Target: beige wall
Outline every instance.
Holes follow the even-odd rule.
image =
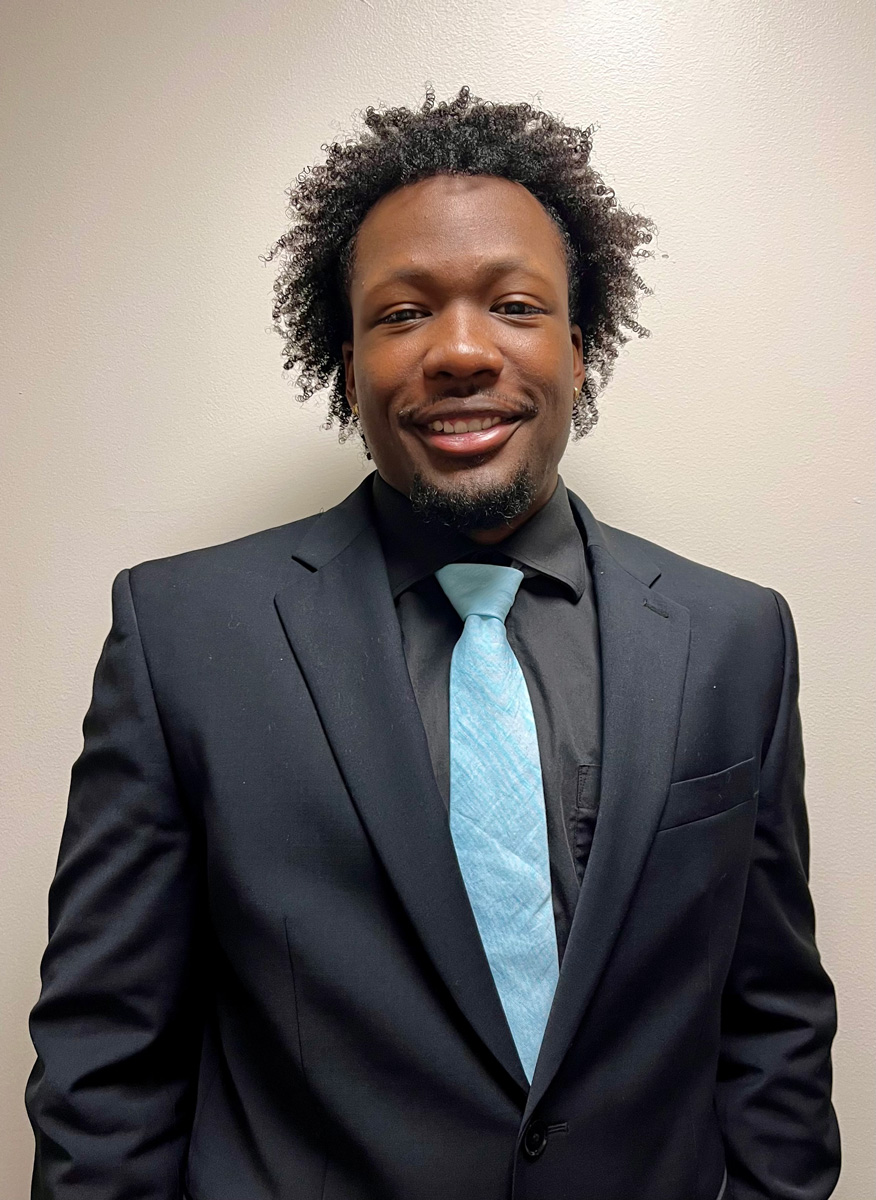
[[[846,1145],[842,1200],[874,1196],[873,655],[873,186],[873,5],[853,0],[591,0],[480,0],[348,0],[159,2],[6,0],[0,245],[5,331],[2,377],[2,775],[0,1169],[3,1197],[25,1196],[32,1145],[20,1098],[32,1058],[24,1020],[37,992],[50,878],[95,663],[109,623],[111,578],[123,566],[287,521],[340,499],[366,470],[357,450],[320,429],[320,408],[295,405],[269,325],[272,273],[258,259],[282,227],[285,185],[369,101],[416,102],[429,78],[443,95],[465,82],[488,98],[536,98],[574,123],[597,123],[596,160],[625,203],[643,208],[661,227],[643,319],[654,335],[624,351],[595,433],[568,453],[563,474],[600,517],[785,593],[799,626],[812,836],[812,872],[823,955],[839,986],[841,1030],[836,1047],[836,1098]]]

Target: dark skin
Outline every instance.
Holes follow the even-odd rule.
[[[350,291],[353,336],[343,347],[347,400],[358,415],[370,453],[382,478],[408,496],[415,471],[438,489],[462,489],[471,494],[511,482],[525,464],[535,484],[535,499],[527,511],[499,528],[468,532],[481,545],[500,542],[545,505],[556,488],[558,467],[570,434],[574,389],[585,379],[581,329],[569,321],[567,264],[560,232],[542,205],[522,185],[494,176],[436,176],[409,185],[380,198],[359,228]],[[487,423],[489,430],[459,430],[466,436],[448,436],[447,422],[456,428],[459,422]]]

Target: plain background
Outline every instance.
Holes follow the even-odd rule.
[[[2,185],[2,552],[3,740],[0,900],[0,1140],[2,1196],[25,1197],[33,1147],[21,1097],[32,1059],[25,1018],[37,995],[49,886],[95,663],[110,622],[110,582],[121,567],[283,523],[337,502],[370,470],[355,441],[340,447],[316,400],[302,408],[281,366],[280,339],[268,333],[274,271],[258,259],[284,228],[285,186],[370,103],[420,104],[428,80],[445,99],[464,83],[487,99],[533,101],[578,125],[596,124],[594,160],[623,203],[653,216],[660,230],[640,318],[654,335],[624,349],[594,434],[569,448],[562,474],[598,516],[689,556],[781,590],[792,606],[800,641],[814,889],[822,954],[840,992],[835,1096],[845,1143],[842,1200],[874,1197],[874,845],[873,298],[873,6],[870,0],[622,0],[444,3],[439,0],[250,0],[7,2],[3,14]]]

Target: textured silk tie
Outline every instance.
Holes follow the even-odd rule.
[[[524,674],[509,644],[504,624],[524,575],[517,569],[488,564],[454,563],[435,572],[440,585],[465,624],[452,656],[450,674],[450,827],[458,861],[494,980],[527,1078],[531,1081],[558,978],[558,955],[553,911],[542,776],[534,717]]]

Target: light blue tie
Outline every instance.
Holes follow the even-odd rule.
[[[466,888],[497,989],[527,1078],[531,1081],[558,978],[558,955],[553,910],[541,766],[533,711],[523,672],[509,644],[504,624],[524,574],[513,568],[487,564],[455,563],[436,571],[437,580],[465,624],[452,656],[450,674],[450,829]]]

